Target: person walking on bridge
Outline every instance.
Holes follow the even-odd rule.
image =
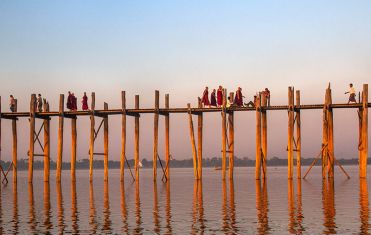
[[[243,88],[239,87],[238,88],[235,95],[234,103],[238,106],[243,106],[243,98],[244,96],[242,94],[242,89]]]
[[[203,93],[202,100],[201,98],[201,103],[205,106],[209,106],[210,108],[210,104],[208,94],[208,87],[205,87],[205,89]]]
[[[15,100],[13,96],[14,95],[10,95],[10,104],[9,102],[11,112],[15,112],[16,101]]]
[[[343,94],[347,94],[349,93],[348,105],[350,102],[357,103],[356,100],[356,92],[354,88],[352,83],[350,83],[349,86],[349,90]]]
[[[223,105],[223,90],[222,86],[219,85],[219,87],[217,91],[217,106],[220,107]]]
[[[43,102],[41,94],[38,94],[37,102],[37,106],[38,112],[42,112]]]
[[[88,106],[88,98],[86,94],[86,92],[84,92],[84,95],[82,99],[82,110],[84,110],[85,111],[89,109]]]
[[[211,106],[216,107],[217,106],[216,93],[216,89],[213,89],[212,94],[211,92],[211,97],[210,104]]]

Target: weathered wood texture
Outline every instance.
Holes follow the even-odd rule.
[[[288,108],[289,106],[288,113],[288,179],[292,179],[293,177],[293,150],[294,125],[294,89],[293,87],[289,87],[288,90]]]
[[[95,118],[94,114],[95,110],[95,92],[92,92],[91,97],[91,106],[90,125],[90,136],[89,155],[89,177],[91,182],[93,179],[93,171],[94,153],[94,147],[96,135],[95,130]]]
[[[108,181],[108,166],[109,148],[109,124],[108,115],[103,118],[104,132],[104,181]],[[104,109],[107,110],[108,110],[108,104],[106,103],[104,103]]]
[[[158,142],[159,118],[159,112],[156,112],[154,115],[154,137],[153,142],[154,140],[153,147],[153,180],[156,181],[157,179],[157,166],[158,148]],[[155,93],[155,109],[158,110],[159,110],[159,97],[160,95],[158,90],[156,90]]]
[[[139,179],[139,116],[137,116],[139,115],[135,116],[135,128],[134,145],[134,149],[135,167],[135,177],[137,182]],[[139,109],[139,95],[135,95],[135,108],[138,109]]]
[[[296,156],[297,178],[300,179],[301,179],[301,114],[299,109],[297,109],[295,110],[296,114]],[[299,107],[300,105],[300,92],[298,89],[296,92],[296,106]]]
[[[33,171],[34,151],[34,141],[35,125],[35,121],[36,101],[36,94],[32,94],[31,96],[30,107],[30,118],[29,120],[30,126],[29,153],[28,181],[30,183],[34,182],[33,181]]]
[[[57,162],[56,177],[56,181],[59,182],[61,181],[62,160],[63,154],[63,143],[64,123],[64,94],[60,94],[59,101],[59,114],[58,133],[58,137],[57,156]]]
[[[198,175],[197,160],[197,152],[195,140],[194,131],[194,127],[193,123],[192,114],[193,113],[189,112],[188,117],[189,115],[189,124],[190,136],[190,140],[192,148],[193,164],[194,174],[194,178],[197,179],[198,179]],[[187,106],[189,110],[192,108],[188,102]]]

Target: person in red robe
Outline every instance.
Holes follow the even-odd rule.
[[[68,91],[67,106],[67,110],[68,108],[71,112],[72,108],[73,110],[72,106],[73,104],[72,95],[70,91]]]
[[[204,105],[205,106],[210,106],[210,104],[208,96],[208,87],[205,87],[205,89],[203,93],[203,95],[201,101]]]
[[[219,86],[218,90],[217,91],[217,103],[218,107],[221,107],[223,104],[223,90],[222,86]]]
[[[235,95],[234,103],[238,106],[243,106],[243,101],[242,88],[238,87],[238,88]]]
[[[88,98],[86,94],[86,92],[84,92],[84,95],[82,99],[82,110],[84,110],[84,111],[89,109],[88,106]]]
[[[77,99],[74,94],[74,93],[71,94],[72,106],[72,111],[76,111],[77,109]]]
[[[216,94],[216,89],[213,89],[212,93],[211,94],[211,98],[210,105],[214,107],[218,106],[217,105]]]

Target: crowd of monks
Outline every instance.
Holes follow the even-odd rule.
[[[204,107],[221,107],[223,104],[223,87],[219,86],[218,90],[214,89],[211,93],[209,101],[209,90],[206,86],[202,96],[201,101]],[[228,97],[226,101],[226,105],[227,107],[234,106],[242,107],[246,106],[250,106],[255,107],[255,103],[257,102],[257,95],[254,96],[254,100],[247,103],[243,103],[243,98],[245,98],[242,93],[242,88],[238,87],[235,93],[235,97]],[[270,92],[268,88],[264,88],[266,89],[260,93],[266,97],[268,107],[269,105],[270,107]]]

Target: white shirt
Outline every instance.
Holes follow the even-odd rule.
[[[354,87],[350,87],[348,91],[350,94],[355,94],[356,93]]]

